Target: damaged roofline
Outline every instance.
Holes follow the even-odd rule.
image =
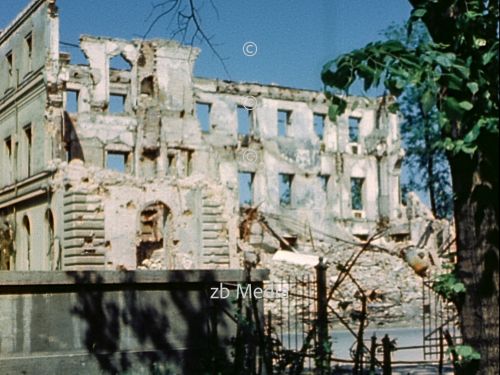
[[[49,1],[55,3],[56,0],[32,0],[6,27],[6,28],[0,31],[0,44],[4,42],[17,28],[25,22],[27,18],[43,4]]]

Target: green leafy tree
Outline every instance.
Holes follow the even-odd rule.
[[[441,131],[439,123],[439,113],[435,104],[432,109],[425,111],[423,107],[423,96],[427,89],[426,85],[411,85],[405,87],[398,100],[399,110],[402,116],[401,133],[405,150],[404,169],[407,180],[403,186],[403,191],[415,191],[427,193],[431,209],[435,217],[439,218],[452,217],[452,199],[451,176],[445,150],[438,146],[441,138]],[[399,40],[408,48],[417,48],[422,44],[427,44],[431,42],[430,36],[422,22],[415,22],[412,27],[412,31],[409,35],[404,26],[392,26],[384,33],[386,38],[390,40]]]
[[[400,99],[407,87],[415,87],[423,90],[419,103],[423,112],[430,116],[435,110],[440,132],[439,146],[445,149],[451,172],[454,198],[454,214],[456,223],[458,260],[457,276],[465,287],[465,296],[457,303],[464,342],[477,350],[480,355],[480,372],[486,374],[500,374],[499,357],[499,261],[498,170],[499,148],[498,126],[499,118],[499,7],[498,0],[409,0],[413,7],[408,30],[410,34],[416,21],[423,22],[432,41],[413,46],[394,40],[370,43],[365,47],[340,56],[325,65],[321,76],[331,101],[330,117],[334,118],[348,107],[338,92],[347,92],[356,79],[363,81],[365,89],[384,85],[390,95]],[[394,105],[388,110],[397,110]]]

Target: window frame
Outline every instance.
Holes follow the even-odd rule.
[[[105,157],[105,169],[113,171],[120,173],[129,173],[131,172],[130,163],[130,156],[131,152],[129,151],[120,150],[108,149],[110,150],[106,150]],[[122,155],[123,157],[123,171],[117,169],[111,168],[110,169],[109,162],[109,157],[113,155]]]
[[[348,135],[349,143],[359,143],[360,139],[360,131],[361,117],[355,116],[349,116],[348,119]],[[353,126],[353,121],[355,121],[355,126]],[[356,131],[351,131],[354,129]]]
[[[212,107],[212,103],[208,102],[200,101],[196,101],[195,103],[195,107],[196,117],[199,123],[201,132],[204,134],[207,134],[211,132],[211,121]],[[199,116],[200,114],[199,109],[203,107],[207,109],[207,115],[206,124],[204,124],[201,120]]]
[[[365,183],[365,177],[350,177],[350,202],[352,211],[364,211],[365,207],[365,195],[364,191]],[[353,189],[357,186],[359,189],[359,193]]]
[[[324,140],[324,134],[326,126],[326,114],[317,112],[313,112],[313,124],[314,132],[321,142],[322,141]],[[320,118],[321,120],[321,134],[317,132],[316,119]]]
[[[295,175],[291,173],[279,173],[278,178],[279,187],[278,185],[279,199],[279,203],[280,207],[291,208],[293,205],[293,183]],[[285,191],[281,190],[283,186],[287,186]],[[287,191],[288,193],[288,197],[283,198]]]
[[[286,137],[290,136],[290,128],[292,124],[291,118],[292,118],[293,111],[292,110],[282,109],[278,109],[277,112],[277,133],[278,137]],[[283,115],[286,117],[283,119],[279,118],[282,117],[279,115]],[[281,127],[282,120],[284,120],[282,125]]]

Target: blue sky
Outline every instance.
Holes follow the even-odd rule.
[[[201,45],[202,52],[197,62],[195,73],[199,76],[276,84],[300,88],[321,89],[320,72],[323,64],[340,53],[362,46],[369,42],[380,38],[380,32],[393,23],[401,23],[409,16],[410,6],[406,0],[240,0],[213,0],[217,13],[207,0],[196,0],[201,5],[200,14],[204,29],[211,35],[220,55],[224,57],[230,76],[226,74],[221,64],[206,45]],[[151,21],[148,17],[156,0],[58,0],[61,19],[61,41],[78,44],[79,34],[103,35],[127,39],[143,37]],[[0,28],[4,28],[26,4],[29,0],[0,0]],[[164,18],[154,28],[148,37],[169,37],[172,30],[167,30],[168,19]],[[254,57],[245,57],[242,52],[242,45],[249,40],[257,44],[258,50]],[[80,64],[83,57],[74,50],[68,49]]]

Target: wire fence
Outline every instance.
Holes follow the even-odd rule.
[[[443,374],[451,371],[447,350],[451,342],[460,343],[460,334],[457,322],[457,313],[452,304],[446,302],[433,291],[429,282],[425,281],[422,289],[424,305],[422,342],[398,347],[393,337],[387,335],[378,338],[374,336],[367,340],[360,326],[366,322],[362,320],[350,328],[346,321],[342,322],[352,335],[353,344],[349,349],[350,358],[336,358],[335,354],[338,350],[332,342],[333,324],[338,321],[339,317],[328,303],[330,294],[326,280],[326,266],[320,264],[316,268],[316,272],[302,277],[290,277],[270,283],[268,287],[280,292],[277,298],[267,298],[265,304],[265,322],[264,327],[271,351],[273,374],[332,374],[351,373],[355,374],[372,373],[390,374],[396,368],[419,367],[434,367],[435,373]],[[423,358],[404,361],[393,361],[394,353],[409,350],[423,352]]]

